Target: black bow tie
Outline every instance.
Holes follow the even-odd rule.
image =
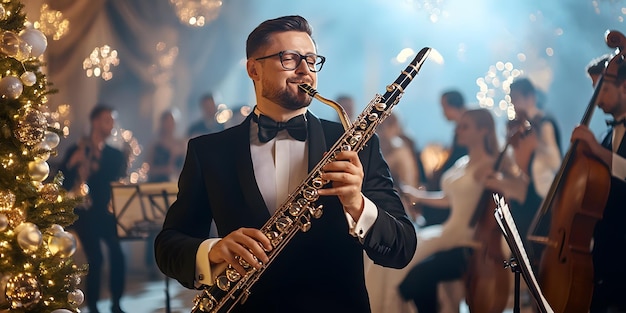
[[[273,139],[280,130],[286,129],[291,137],[299,141],[305,141],[307,137],[307,123],[305,115],[299,115],[292,118],[286,122],[276,122],[269,117],[261,114],[258,116],[253,113],[253,120],[258,123],[259,129],[258,135],[261,142],[265,143]]]
[[[619,120],[606,120],[607,127],[608,126],[613,127],[621,124],[622,125],[626,126],[626,118],[623,118]]]

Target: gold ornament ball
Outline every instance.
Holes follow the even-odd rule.
[[[57,232],[48,237],[47,244],[48,242],[48,248],[52,254],[61,258],[67,258],[71,256],[75,253],[76,249],[76,241],[73,235],[69,232],[61,231],[62,232]]]
[[[29,309],[38,303],[41,299],[41,293],[39,283],[36,278],[29,273],[21,273],[11,278],[10,278],[5,287],[5,294],[11,305],[12,310],[22,308]]]
[[[25,211],[19,208],[16,208],[16,209],[4,212],[7,217],[9,221],[9,225],[14,228],[23,223],[26,219],[25,215]]]
[[[25,222],[16,227],[15,231],[18,245],[25,251],[28,253],[34,252],[38,249],[42,242],[42,234],[39,229],[35,224],[29,222]]]
[[[15,194],[8,190],[0,190],[0,212],[5,211],[11,210],[15,204],[16,198]]]
[[[45,134],[48,124],[45,115],[40,111],[31,107],[27,107],[19,109],[18,111],[16,127],[14,130],[14,134],[20,142],[30,146],[33,146],[41,142],[45,139]],[[2,93],[2,82],[6,77],[0,80],[0,93]]]
[[[49,183],[43,186],[40,191],[41,196],[44,200],[50,202],[56,202],[60,194],[59,186],[57,184]]]
[[[48,176],[50,171],[49,166],[47,162],[42,160],[37,160],[29,162],[28,167],[28,173],[30,177],[33,181],[38,181],[40,182],[45,180]]]

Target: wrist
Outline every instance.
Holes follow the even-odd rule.
[[[351,215],[355,221],[357,221],[363,211],[364,207],[364,201],[363,196],[361,193],[358,199],[358,200],[353,201],[354,205],[345,206],[343,207],[345,212]]]

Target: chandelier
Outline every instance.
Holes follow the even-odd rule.
[[[34,22],[34,27],[38,29],[48,36],[51,36],[53,40],[58,40],[66,34],[69,29],[69,20],[63,16],[62,12],[55,10],[50,9],[48,5],[44,3],[41,7],[40,12],[40,20]]]
[[[218,0],[169,0],[174,6],[176,13],[181,22],[190,26],[198,27],[202,27],[214,20],[218,17],[222,6],[222,1]]]
[[[83,62],[83,68],[86,72],[87,77],[100,77],[106,81],[110,80],[113,76],[112,72],[110,71],[112,66],[117,66],[119,62],[117,51],[112,49],[109,45],[104,45],[101,47],[96,47],[89,56]]]

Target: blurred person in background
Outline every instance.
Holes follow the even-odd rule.
[[[212,93],[207,93],[201,97],[199,104],[201,109],[202,114],[202,118],[191,125],[188,130],[187,133],[188,138],[192,138],[201,135],[208,134],[220,131],[224,129],[224,125],[217,122],[216,116],[217,112],[217,105],[214,97]]]
[[[336,98],[336,102],[340,104],[344,109],[350,120],[350,122],[354,122],[356,118],[357,114],[354,99],[350,96],[346,94],[341,94]]]
[[[447,121],[454,123],[456,129],[460,120],[466,109],[466,105],[465,100],[461,92],[455,89],[449,89],[441,93],[440,102],[443,114]],[[453,135],[452,143],[448,150],[448,156],[441,166],[437,168],[427,180],[426,190],[433,191],[441,190],[441,178],[444,172],[451,168],[459,158],[467,154],[467,148],[457,143],[456,130]],[[423,222],[423,226],[433,225],[442,223],[448,218],[449,212],[448,208],[433,207],[427,204],[421,204],[418,209],[422,212]]]
[[[185,140],[176,136],[176,123],[179,112],[172,110],[165,110],[160,117],[156,137],[149,148],[147,161],[150,167],[148,174],[148,182],[165,182],[172,181],[177,179],[183,164],[185,153]]]
[[[396,190],[408,185],[416,189],[424,182],[423,171],[415,143],[410,137],[406,135],[397,115],[393,113],[379,126],[377,133],[380,138],[380,146],[384,159],[388,163]],[[398,286],[406,274],[406,270],[389,268],[374,264],[366,258],[366,284],[369,294],[372,313],[401,312],[410,312],[410,304],[402,299],[398,291]],[[405,210],[415,224],[420,212],[416,212],[408,197],[401,196]]]
[[[70,228],[76,232],[84,250],[89,265],[89,269],[86,279],[86,302],[90,313],[99,313],[97,303],[100,297],[101,279],[103,267],[103,252],[101,248],[101,241],[105,243],[108,249],[109,265],[109,283],[112,305],[110,310],[114,313],[123,313],[120,302],[125,286],[125,278],[126,272],[125,261],[117,231],[117,219],[109,209],[111,197],[111,184],[126,176],[128,161],[123,152],[106,144],[106,140],[110,137],[114,126],[114,109],[105,105],[98,105],[90,112],[90,121],[91,127],[89,135],[83,138],[76,144],[68,148],[66,155],[60,169],[65,177],[63,184],[66,189],[77,194],[88,190],[84,203],[75,209],[78,219]]]

